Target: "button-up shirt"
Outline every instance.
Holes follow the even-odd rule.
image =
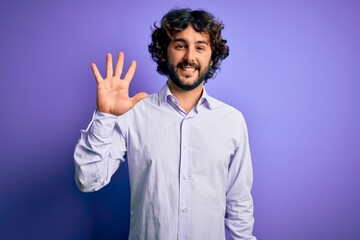
[[[246,124],[242,114],[236,109],[209,96],[204,88],[197,105],[188,114],[181,108],[178,101],[171,93],[166,83],[159,93],[151,95],[138,103],[121,117],[95,111],[93,118],[86,130],[82,130],[80,139],[75,150],[76,182],[80,190],[87,192],[96,191],[108,184],[113,174],[126,158],[128,163],[131,193],[131,214],[129,239],[169,240],[182,239],[200,240],[241,239],[256,240],[252,235],[253,225],[253,201],[251,195],[251,189],[253,176]]]

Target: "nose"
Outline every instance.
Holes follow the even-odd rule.
[[[184,60],[187,60],[189,62],[194,62],[195,60],[195,53],[194,49],[193,49],[189,47],[185,53]]]

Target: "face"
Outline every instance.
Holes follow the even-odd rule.
[[[185,90],[191,90],[203,84],[203,82],[212,63],[211,58],[212,51],[211,50],[209,34],[204,32],[196,32],[190,24],[187,28],[180,32],[174,34],[167,50],[167,56],[168,74],[171,81],[179,88]]]

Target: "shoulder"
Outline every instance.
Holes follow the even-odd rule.
[[[127,112],[127,113],[123,115],[126,120],[130,125],[135,121],[141,121],[145,119],[153,117],[155,113],[159,112],[159,107],[158,94],[150,94],[145,98],[136,103],[134,107]]]
[[[231,121],[235,121],[235,122],[239,123],[239,121],[245,123],[245,119],[243,114],[241,111],[234,107],[224,102],[213,97],[210,97],[209,95],[209,101],[211,106],[211,110],[216,114],[218,114],[222,116]]]
[[[145,98],[139,101],[129,112],[137,111],[142,110],[145,108],[149,108],[147,107],[154,105],[158,105],[158,94],[154,93],[155,94],[150,94]]]
[[[126,130],[133,125],[143,121],[143,120],[152,116],[154,111],[158,105],[157,96],[157,94],[150,94],[150,95],[136,103],[131,109],[124,114],[118,117],[118,119],[117,123],[120,127],[122,130]]]
[[[210,117],[215,124],[216,128],[229,138],[234,140],[235,145],[238,146],[245,140],[248,138],[248,134],[247,125],[243,113],[239,110],[233,106],[220,100],[211,97],[211,100],[209,99],[211,103],[211,108],[207,112],[209,113],[207,121],[211,121],[209,119]]]

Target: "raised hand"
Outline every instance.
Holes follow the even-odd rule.
[[[106,77],[104,80],[99,71],[97,67],[93,62],[91,65],[97,84],[97,109],[102,112],[120,116],[129,110],[139,101],[148,96],[148,94],[144,92],[139,93],[130,99],[129,94],[129,86],[132,79],[134,75],[136,68],[136,62],[132,61],[130,66],[128,70],[123,79],[120,79],[122,73],[124,60],[124,53],[120,52],[118,56],[118,59],[115,67],[115,71],[113,71],[112,55],[108,53],[106,56]]]

